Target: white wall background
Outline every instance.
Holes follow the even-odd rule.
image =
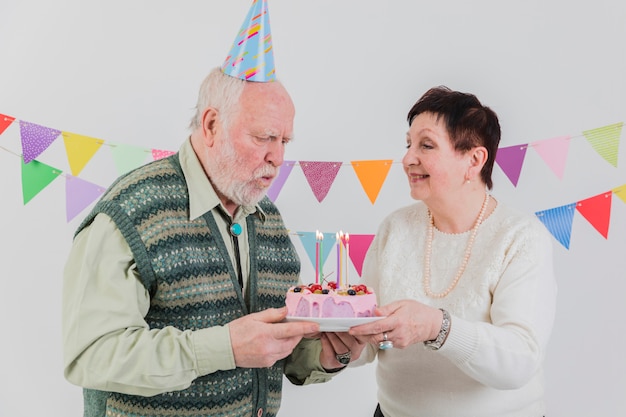
[[[503,130],[502,147],[562,136],[626,120],[626,3],[613,0],[577,1],[450,0],[441,2],[352,0],[269,0],[277,73],[291,92],[297,107],[296,141],[289,146],[286,159],[347,162],[362,159],[401,159],[404,150],[405,114],[414,101],[430,87],[441,84],[475,94],[499,114]],[[88,0],[0,0],[0,113],[53,128],[132,145],[175,150],[185,138],[200,81],[211,67],[221,64],[252,1],[246,0]],[[65,219],[64,179],[58,178],[24,207],[22,201],[19,157],[0,149],[0,370],[0,417],[79,416],[82,412],[81,390],[63,380],[60,331],[61,273],[75,228],[85,212],[68,224]],[[625,312],[626,205],[614,195],[609,236],[605,241],[579,213],[574,216],[571,247],[567,251],[555,240],[555,257],[560,289],[557,320],[546,363],[549,416],[625,415],[626,407]],[[394,165],[375,205],[370,204],[350,166],[344,165],[326,199],[319,204],[296,166],[277,201],[290,230],[374,233],[379,222],[389,211],[411,202],[399,163]],[[573,138],[564,178],[558,179],[531,148],[528,152],[517,188],[495,167],[495,197],[530,213],[567,204],[602,193],[626,183],[626,138],[623,134],[618,169],[601,159],[583,138]],[[344,373],[328,384],[305,387],[285,386],[282,416],[370,416],[376,401],[373,365]],[[83,179],[107,186],[117,175],[108,149],[104,147],[80,175]],[[38,160],[70,173],[60,138]],[[0,137],[0,145],[20,154],[19,129],[16,122]],[[313,270],[302,250],[303,270],[310,275]]]

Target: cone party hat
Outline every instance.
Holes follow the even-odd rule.
[[[254,0],[252,5],[231,48],[230,52],[222,66],[222,70],[225,74],[248,81],[263,82],[271,82],[276,80],[268,7],[267,0]]]

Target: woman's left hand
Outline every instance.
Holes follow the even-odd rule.
[[[349,334],[355,337],[362,342],[377,344],[385,340],[393,342],[393,348],[404,348],[413,344],[435,339],[439,333],[443,319],[443,313],[438,309],[413,300],[399,300],[378,308],[375,313],[379,316],[387,316],[383,319],[351,328]]]

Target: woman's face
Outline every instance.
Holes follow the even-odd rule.
[[[461,188],[467,178],[470,162],[469,154],[463,154],[456,151],[453,147],[449,135],[442,119],[437,120],[437,115],[429,112],[420,114],[414,118],[407,135],[407,150],[403,160],[403,166],[409,182],[411,197],[417,200],[422,200],[427,203],[454,199],[456,194]]]

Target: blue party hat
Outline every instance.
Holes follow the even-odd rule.
[[[231,48],[230,52],[222,66],[222,70],[225,74],[248,81],[263,82],[271,82],[276,80],[274,61],[267,0],[254,0],[252,5]]]

